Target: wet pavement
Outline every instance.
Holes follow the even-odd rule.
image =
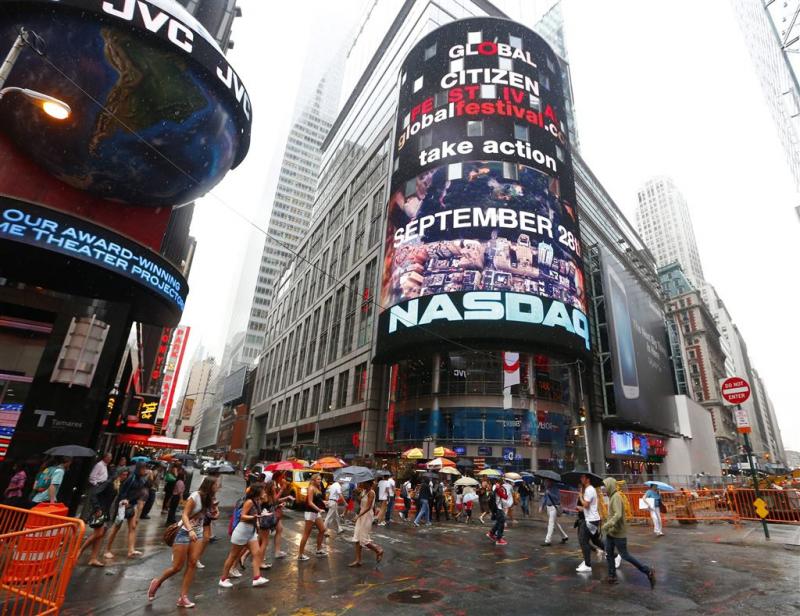
[[[382,564],[376,568],[373,554],[365,550],[364,567],[355,570],[345,566],[353,559],[353,544],[345,540],[352,530],[326,542],[329,556],[302,562],[295,560],[303,515],[290,512],[285,519],[284,546],[290,557],[274,561],[267,586],[252,589],[248,573],[230,589],[218,588],[217,581],[228,547],[226,512],[215,529],[219,540],[209,545],[192,589],[196,606],[190,613],[201,615],[326,616],[376,614],[460,616],[470,614],[512,615],[517,614],[641,614],[644,610],[666,614],[701,614],[774,615],[800,614],[800,550],[789,541],[764,542],[759,525],[706,524],[693,526],[669,525],[659,540],[644,526],[629,527],[629,550],[637,559],[656,568],[658,583],[652,592],[646,577],[625,562],[618,573],[620,584],[607,586],[605,563],[595,560],[592,574],[574,572],[581,559],[570,516],[560,518],[571,537],[567,544],[540,547],[546,529],[543,519],[525,520],[507,531],[508,546],[498,548],[484,536],[489,526],[444,523],[420,529],[398,521],[389,528],[376,527],[372,538],[386,550]],[[66,616],[103,615],[162,615],[184,611],[175,606],[179,585],[178,575],[165,583],[152,604],[146,600],[147,584],[169,564],[170,550],[161,542],[162,520],[155,509],[150,521],[142,521],[142,538],[137,544],[145,555],[134,561],[126,560],[120,536],[115,549],[119,556],[103,570],[79,565],[73,575],[62,614]],[[226,478],[222,496],[222,504],[234,502],[242,483],[241,478]],[[307,551],[313,550],[314,532]]]

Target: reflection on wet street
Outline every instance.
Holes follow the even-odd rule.
[[[621,566],[618,586],[607,586],[605,561],[594,560],[592,574],[574,572],[581,559],[575,535],[564,545],[540,547],[546,527],[542,519],[524,520],[507,532],[509,546],[497,547],[485,538],[486,526],[447,523],[419,528],[398,521],[389,528],[376,527],[372,538],[387,551],[382,564],[376,568],[373,554],[365,551],[363,568],[347,568],[353,557],[352,527],[336,538],[326,540],[328,555],[300,563],[296,559],[303,516],[292,511],[285,519],[284,547],[289,556],[273,560],[273,567],[265,572],[271,582],[260,588],[251,588],[249,571],[229,589],[218,588],[217,581],[228,549],[227,510],[216,527],[217,540],[208,547],[192,588],[195,614],[325,616],[391,613],[396,614],[629,614],[651,611],[669,614],[789,614],[800,610],[800,550],[779,543],[763,544],[754,525],[667,526],[664,537],[657,540],[645,526],[630,527],[628,550],[640,560],[656,568],[658,583],[652,592],[646,578],[627,563]],[[160,519],[142,522],[143,557],[132,562],[119,555],[103,570],[80,566],[74,574],[63,613],[68,616],[173,614],[178,593],[178,577],[167,581],[152,604],[146,600],[147,585],[169,562],[170,552],[161,542]],[[241,486],[241,478],[226,478],[221,502],[232,503]]]

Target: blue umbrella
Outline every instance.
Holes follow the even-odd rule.
[[[643,484],[650,486],[655,487],[661,490],[666,491],[675,491],[674,487],[666,483],[658,481],[647,481]]]
[[[132,458],[129,461],[137,463],[141,462],[145,463],[149,463],[151,460],[149,457],[145,456],[136,456]]]

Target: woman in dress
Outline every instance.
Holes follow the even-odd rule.
[[[356,519],[354,532],[355,548],[355,560],[347,566],[354,567],[362,566],[362,549],[364,547],[376,553],[376,559],[377,563],[381,562],[383,556],[384,550],[372,542],[370,535],[374,516],[373,512],[375,500],[375,494],[372,480],[364,483],[360,485],[361,493],[360,511]]]

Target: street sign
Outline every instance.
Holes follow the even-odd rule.
[[[749,383],[745,379],[738,377],[730,377],[720,381],[720,391],[724,402],[728,405],[736,405],[744,403],[749,399],[751,391]]]
[[[734,409],[734,417],[738,433],[747,433],[751,432],[751,427],[749,421],[749,417],[747,411],[740,408]]]
[[[184,433],[188,433],[192,432],[193,428],[191,425],[187,425],[183,426],[183,431]]]
[[[769,513],[766,507],[766,503],[762,498],[757,498],[753,503],[755,510],[756,514],[763,519],[769,514]]]

